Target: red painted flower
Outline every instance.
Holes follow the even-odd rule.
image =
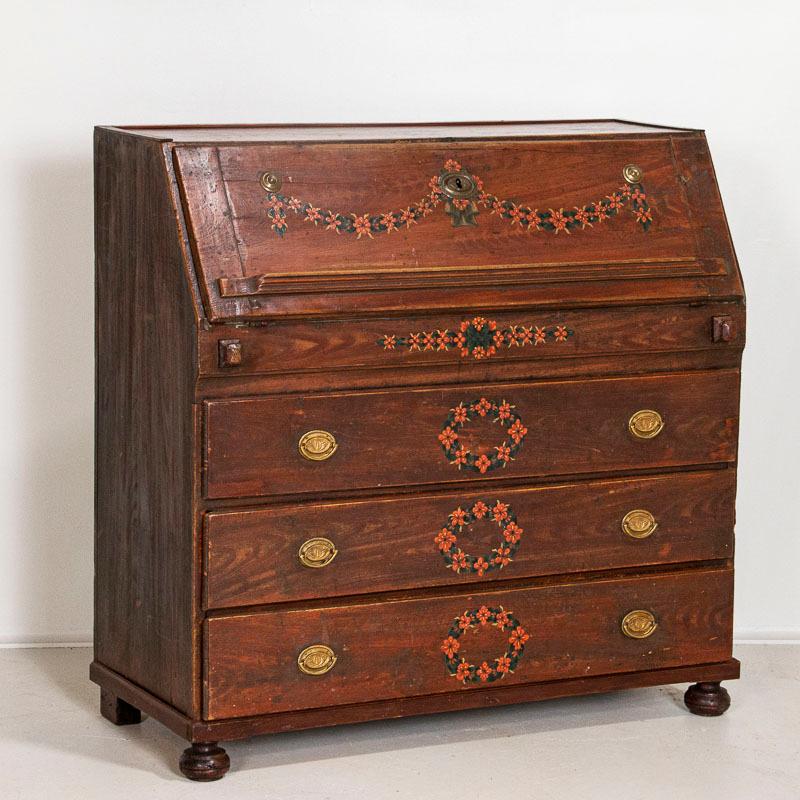
[[[481,555],[473,564],[473,568],[479,576],[483,576],[486,571],[491,567],[490,563],[485,560]]]
[[[519,651],[530,638],[522,626],[517,626],[508,639],[509,644],[511,644],[514,650]]]
[[[513,406],[506,401],[502,400],[497,409],[498,413],[498,417],[501,421],[510,419],[513,407]]]
[[[501,546],[492,552],[496,553],[493,559],[493,563],[497,564],[501,568],[507,566],[511,561],[510,548]]]
[[[448,425],[438,436],[438,438],[441,443],[447,450],[451,449],[458,440],[458,434]]]
[[[416,222],[416,210],[412,207],[404,209],[400,212],[400,218],[402,222],[409,226]]]
[[[557,211],[550,209],[550,215],[549,222],[554,226],[556,234],[563,230],[569,233],[567,225],[570,220],[563,213],[563,208]]]
[[[457,573],[464,569],[467,569],[469,565],[466,554],[462,550],[458,550],[452,554],[452,562],[450,568]]]
[[[435,341],[434,340],[434,332],[423,332],[423,342],[425,350],[433,350]]]
[[[287,203],[288,208],[295,212],[299,211],[302,206],[302,202],[298,198],[294,197],[290,197]]]
[[[517,418],[509,429],[508,432],[517,445],[520,443],[529,430],[524,426],[519,418]]]
[[[409,348],[412,351],[419,351],[421,348],[421,337],[420,333],[410,333],[408,338]]]
[[[476,519],[482,519],[487,513],[489,509],[487,505],[482,501],[477,501],[472,508],[472,512]]]
[[[577,208],[576,206],[576,211],[574,219],[581,224],[584,229],[587,225],[592,228],[592,224],[590,221],[590,213],[583,208]]]
[[[460,648],[460,642],[452,636],[448,636],[442,643],[440,649],[449,658],[453,658]]]
[[[476,613],[476,617],[482,626],[486,625],[491,615],[491,613],[487,606],[483,605],[478,610]]]
[[[472,407],[481,417],[485,417],[493,408],[493,404],[486,398],[482,398]]]
[[[461,527],[466,523],[467,512],[459,506],[456,510],[450,513],[449,517],[452,524]]]
[[[456,675],[457,679],[465,682],[469,679],[472,666],[464,660],[457,665]]]
[[[598,218],[598,221],[602,221],[608,219],[609,215],[607,210],[603,203],[596,203],[594,215]]]
[[[482,682],[486,682],[491,675],[492,674],[492,670],[485,660],[478,669],[477,674]]]
[[[449,159],[445,161],[444,166],[445,171],[450,171],[461,172],[462,168],[461,164],[457,161],[453,159]]]
[[[469,324],[465,323],[462,323],[462,330],[465,330],[464,325],[467,324],[467,328],[471,324],[477,331],[481,331],[487,323],[487,319],[480,317],[475,317]]]
[[[510,521],[503,531],[503,535],[506,541],[512,544],[516,544],[520,539],[523,532],[522,528],[518,526],[514,521]]]
[[[396,221],[393,213],[388,212],[381,215],[380,220],[381,225],[385,226],[387,234],[397,229]]]
[[[472,618],[468,612],[465,612],[457,618],[458,626],[460,630],[466,630],[470,628],[472,624]]]
[[[541,223],[541,219],[539,214],[537,210],[533,210],[528,213],[526,217],[527,229],[529,231],[537,230]]]
[[[452,546],[457,540],[452,531],[447,528],[442,528],[436,536],[434,541],[441,552],[449,552]]]
[[[497,613],[495,618],[497,626],[501,631],[510,625],[510,618],[509,614],[504,610],[502,610]]]
[[[478,470],[481,474],[485,474],[491,466],[491,461],[485,454],[481,454],[475,461],[474,465]]]
[[[505,520],[509,517],[509,505],[501,502],[497,501],[495,506],[492,509],[492,516],[494,520],[499,523]]]
[[[508,674],[510,671],[511,659],[505,655],[495,659],[497,665],[496,667],[496,671],[501,674]]]
[[[536,327],[534,331],[534,346],[546,343],[546,329],[538,327]]]
[[[510,208],[508,212],[510,216],[511,220],[511,225],[514,225],[518,223],[521,225],[523,221],[527,218],[526,212],[521,209],[516,205],[512,203]]]
[[[434,340],[437,350],[442,351],[447,349],[450,342],[450,336],[447,330],[443,331],[437,330],[434,335]]]
[[[454,408],[450,409],[454,416],[454,424],[462,424],[467,421],[468,415],[468,410],[466,406],[465,407],[463,402]]]
[[[567,329],[562,325],[557,325],[554,333],[554,337],[557,342],[564,342],[568,337],[569,333]]]
[[[460,470],[462,465],[466,464],[468,454],[468,450],[462,446],[456,451],[454,460],[449,463],[457,465]]]
[[[637,187],[631,194],[631,198],[632,202],[637,203],[644,203],[646,200],[646,195],[641,189]]]
[[[305,219],[307,221],[312,222],[316,225],[322,218],[321,210],[309,205],[306,210],[306,214]]]
[[[504,462],[504,466],[512,460],[510,453],[510,447],[506,446],[505,441],[502,445],[494,447],[497,452],[497,456],[498,460]]]
[[[641,223],[646,223],[652,221],[652,215],[649,209],[642,208],[638,208],[635,212],[637,221]]]
[[[284,233],[287,229],[287,224],[284,217],[274,217],[271,227],[278,233],[280,234]]]
[[[338,234],[340,234],[340,229],[342,222],[340,216],[329,211],[328,215],[324,218],[325,226],[325,230],[334,230]]]
[[[493,335],[493,341],[495,346],[499,347],[506,343],[506,335],[504,331],[496,331]]]
[[[364,214],[360,216],[353,214],[354,220],[354,227],[357,234],[357,238],[360,239],[362,235],[366,235],[370,238],[372,238],[371,227],[371,222],[368,214]]]
[[[473,356],[476,360],[480,360],[485,357],[487,357],[487,351],[484,347],[480,346],[474,347],[472,352]],[[464,355],[468,354],[468,351],[466,351],[461,354]]]
[[[622,198],[619,194],[615,193],[608,196],[609,203],[607,208],[617,210],[623,207],[624,203]]]

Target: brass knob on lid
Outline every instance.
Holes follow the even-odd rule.
[[[315,461],[321,461],[326,460],[332,456],[337,449],[338,445],[335,438],[331,433],[321,430],[313,430],[307,432],[301,436],[298,445],[299,451],[304,458]]]
[[[298,668],[305,674],[313,676],[323,675],[332,669],[336,662],[337,658],[333,650],[326,645],[320,644],[315,644],[307,647],[300,653],[297,660]]]
[[[660,414],[656,411],[647,409],[643,409],[634,413],[630,418],[628,427],[631,433],[638,438],[645,439],[653,438],[661,432],[664,426],[664,421]]]
[[[626,182],[630,184],[637,184],[641,182],[643,175],[641,168],[634,164],[626,164],[623,169],[623,176]]]
[[[277,192],[281,189],[282,183],[282,179],[276,174],[267,170],[260,176],[260,183],[265,190],[269,192]]]
[[[304,542],[300,548],[298,554],[299,559],[302,565],[311,568],[321,568],[326,566],[332,562],[338,553],[338,551],[332,541],[323,537],[315,537]]]
[[[634,610],[625,615],[621,623],[621,629],[624,635],[633,639],[643,639],[648,637],[654,633],[658,625],[654,615],[650,612],[645,610]]]
[[[652,513],[643,509],[635,509],[628,512],[623,518],[621,525],[623,532],[629,536],[636,539],[643,539],[649,537],[656,529],[658,525]]]

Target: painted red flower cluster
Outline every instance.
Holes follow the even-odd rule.
[[[504,467],[516,457],[528,432],[521,419],[514,411],[515,407],[504,400],[496,402],[482,397],[469,403],[460,402],[456,407],[451,409],[438,438],[448,460],[460,469],[464,468],[484,474],[499,467]],[[490,417],[493,423],[498,423],[507,436],[500,445],[494,447],[491,453],[477,455],[473,453],[460,442],[458,434],[465,424],[479,417]]]
[[[296,197],[270,191],[266,192],[266,214],[272,229],[282,238],[288,229],[287,215],[291,212],[305,221],[338,234],[344,233],[371,239],[377,234],[386,234],[409,227],[431,214],[443,201],[455,227],[477,225],[478,205],[525,231],[570,232],[592,226],[616,216],[623,208],[629,207],[637,221],[646,232],[653,221],[651,208],[641,184],[625,184],[601,199],[570,209],[551,209],[542,211],[498,197],[484,191],[482,178],[470,175],[478,191],[474,197],[466,199],[451,199],[446,196],[441,185],[444,176],[453,172],[466,172],[459,162],[449,158],[444,164],[441,173],[430,178],[428,193],[418,200],[401,209],[372,214],[368,212],[338,212],[317,207]]]
[[[462,321],[456,331],[445,330],[411,333],[407,337],[387,334],[378,339],[377,343],[386,350],[407,349],[412,352],[417,351],[445,351],[458,349],[462,357],[470,356],[477,360],[488,358],[496,354],[499,347],[507,348],[544,345],[548,342],[562,343],[575,333],[564,325],[556,325],[547,327],[532,325],[514,325],[500,329],[496,321],[474,316],[474,319]]]
[[[530,636],[512,613],[505,610],[502,606],[491,608],[484,605],[477,609],[466,611],[455,619],[440,647],[448,673],[464,684],[494,682],[514,672],[523,653],[525,645]],[[490,624],[508,635],[506,651],[500,657],[493,659],[491,663],[484,661],[480,664],[472,664],[466,659],[461,651],[461,638],[465,632],[478,630]]]
[[[519,547],[523,531],[509,505],[497,500],[493,502],[478,500],[468,509],[458,508],[450,514],[447,523],[435,536],[434,542],[441,553],[448,568],[459,574],[463,572],[482,576],[488,571],[501,569],[510,563]],[[458,545],[458,536],[464,528],[481,519],[487,519],[497,524],[500,530],[500,542],[489,554],[478,556],[471,555],[463,551]]]

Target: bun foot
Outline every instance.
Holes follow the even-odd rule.
[[[720,716],[730,707],[730,696],[726,689],[722,688],[719,682],[701,682],[692,685],[688,688],[684,696],[684,702],[690,712],[697,715],[706,716]]]
[[[184,750],[179,763],[181,772],[188,778],[195,781],[212,781],[220,779],[226,774],[230,767],[230,759],[226,751],[214,742],[207,743],[195,743],[190,747]]]
[[[116,725],[128,725],[141,723],[141,711],[107,690],[101,689],[101,715]]]

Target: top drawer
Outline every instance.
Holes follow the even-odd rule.
[[[176,145],[174,152],[200,285],[210,320],[391,311],[412,302],[420,309],[503,306],[527,284],[542,287],[530,294],[539,303],[602,303],[621,295],[625,300],[739,298],[743,293],[703,135],[672,137],[666,134],[644,138],[589,138],[564,140],[233,144]]]
[[[319,493],[412,485],[449,484],[473,480],[580,474],[730,462],[736,459],[739,377],[734,369],[665,376],[533,383],[305,396],[275,396],[253,399],[205,402],[206,458],[205,487],[208,498]]]

